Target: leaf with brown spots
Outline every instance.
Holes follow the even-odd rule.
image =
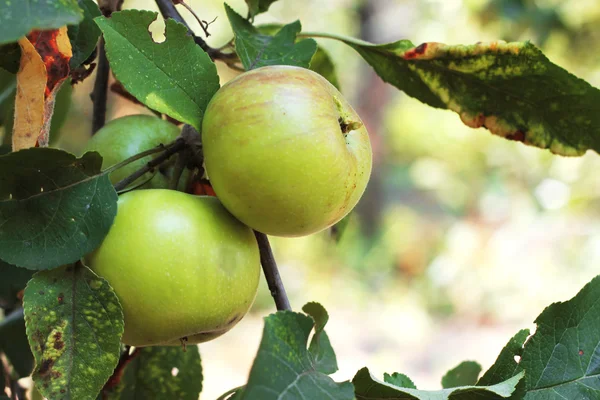
[[[50,124],[54,110],[55,97],[63,82],[70,74],[69,64],[72,54],[66,26],[58,29],[49,31],[32,31],[28,36],[20,39],[21,57],[20,66],[17,76],[17,91],[15,103],[15,117],[12,138],[13,151],[34,147],[47,147],[49,140]]]
[[[107,282],[83,265],[77,264],[37,273],[27,285],[24,298],[24,308],[28,339],[35,359],[33,378],[39,390],[45,397],[55,400],[78,399],[94,399],[113,372],[120,356],[120,341],[124,326],[122,310],[118,298]]]
[[[531,43],[506,43],[501,41],[464,46],[429,42],[416,46],[407,40],[378,45],[350,38],[331,36],[351,46],[369,63],[383,80],[432,107],[453,110],[467,126],[475,128],[484,127],[494,134],[507,139],[549,150],[553,153],[568,156],[582,155],[588,150],[600,151],[600,91],[596,88],[549,61],[543,53]]]

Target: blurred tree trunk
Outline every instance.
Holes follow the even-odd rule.
[[[387,86],[376,74],[368,64],[363,63],[360,68],[361,86],[358,91],[362,96],[355,102],[358,113],[368,129],[373,150],[373,171],[367,189],[356,210],[359,217],[363,233],[366,237],[372,238],[379,233],[384,202],[383,168],[384,162],[382,128],[382,122],[383,112],[389,99],[389,93]],[[377,15],[386,5],[387,1],[368,1],[363,1],[358,9],[360,28],[359,35],[361,39],[371,42],[377,42],[378,32]]]

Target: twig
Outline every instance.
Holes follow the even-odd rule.
[[[141,348],[134,348],[133,352],[130,353],[131,346],[126,346],[125,351],[122,353],[118,363],[113,373],[104,386],[102,390],[102,399],[108,399],[110,393],[120,382],[122,378],[124,371],[125,367],[139,354]]]
[[[164,152],[144,165],[144,166],[136,171],[132,174],[120,181],[115,184],[114,187],[116,191],[120,191],[128,186],[136,180],[171,157],[173,155],[184,149],[187,145],[184,139],[178,138],[171,146],[166,146]]]
[[[260,257],[263,270],[269,289],[274,300],[278,311],[287,310],[291,310],[291,308],[283,283],[281,279],[275,259],[268,239],[266,235],[260,232],[254,231],[258,244],[260,253]]]
[[[91,97],[93,104],[92,135],[104,126],[106,120],[107,98],[107,92],[110,69],[107,57],[105,52],[104,39],[101,38],[98,45],[98,62],[96,79]]]
[[[217,49],[211,47],[199,36],[195,35],[174,5],[172,0],[156,0],[157,5],[164,19],[170,18],[184,25],[192,36],[196,44],[199,46],[214,60],[218,59],[223,60],[237,59],[237,55],[234,53],[224,53]],[[203,24],[200,25],[204,28]]]

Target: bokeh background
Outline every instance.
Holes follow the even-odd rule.
[[[342,90],[368,125],[374,150],[374,172],[366,192],[340,238],[325,232],[303,238],[271,240],[291,302],[296,310],[309,301],[320,301],[331,314],[327,328],[341,369],[334,377],[338,380],[350,379],[359,368],[367,365],[374,374],[401,372],[410,376],[421,389],[438,389],[443,373],[465,359],[477,360],[487,369],[509,338],[521,328],[534,328],[533,319],[550,303],[569,299],[600,270],[600,156],[590,152],[581,158],[565,158],[492,136],[485,129],[468,129],[453,112],[431,109],[382,82],[352,49],[332,40],[318,39],[336,63]],[[408,39],[417,44],[427,41],[463,44],[494,40],[532,40],[554,62],[600,87],[600,3],[596,0],[279,0],[257,22],[291,22],[300,18],[304,31],[321,31],[355,36],[377,43]],[[214,399],[230,388],[244,384],[261,337],[262,318],[275,310],[264,283],[250,314],[225,336],[200,346],[205,378],[202,399]],[[79,153],[90,135],[92,78],[75,87],[68,115],[55,145]],[[214,21],[208,43],[217,48],[232,38],[221,0],[186,0],[202,18]],[[148,111],[112,94],[109,105],[109,119]],[[151,0],[125,0],[125,8],[156,9]],[[222,84],[237,74],[219,63]],[[244,0],[229,0],[229,4],[240,13],[246,13]],[[184,8],[179,9],[193,28],[199,26]],[[163,25],[159,20],[151,28],[159,38]]]

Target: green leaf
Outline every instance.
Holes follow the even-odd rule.
[[[443,388],[453,388],[463,386],[468,386],[475,385],[482,370],[481,364],[473,361],[464,361],[454,368],[448,371],[441,381]]]
[[[4,126],[4,134],[3,143],[10,143],[10,139],[12,134],[12,130],[14,115],[14,106],[16,94],[16,76],[0,68],[0,127]]]
[[[32,276],[34,272],[23,268],[19,268],[4,262],[0,259],[0,308],[13,308],[18,302],[17,293],[24,289],[27,283]]]
[[[311,60],[310,65],[310,69],[318,73],[324,77],[333,85],[339,90],[340,86],[337,75],[335,65],[328,52],[320,46],[318,46],[316,51]]]
[[[0,256],[4,261],[17,266],[38,270],[51,268],[76,261],[97,247],[108,232],[117,212],[117,195],[106,174],[100,171],[102,160],[98,153],[90,152],[79,158],[60,150],[48,148],[32,148],[0,156],[0,249]]]
[[[553,304],[546,308],[536,320],[537,330],[527,341],[522,350],[519,345],[525,336],[525,331],[520,331],[503,351],[505,355],[498,360],[491,369],[496,371],[496,375],[508,374],[511,368],[515,371],[525,371],[525,380],[519,388],[519,397],[527,400],[550,399],[575,399],[600,398],[600,318],[600,275],[586,285],[574,298],[566,302]],[[519,364],[510,360],[510,353],[522,353]],[[482,379],[491,379],[488,372]]]
[[[530,333],[529,329],[524,329],[517,333],[502,350],[495,363],[478,381],[477,385],[481,386],[492,385],[504,381],[513,375],[518,369],[518,364],[514,357],[521,358],[523,350],[523,345]]]
[[[126,368],[122,381],[117,387],[114,393],[110,394],[109,399],[116,400],[143,399],[162,399],[197,400],[202,389],[202,369],[198,346],[188,346],[185,351],[180,347],[157,346],[141,348],[140,352]]]
[[[77,0],[5,0],[0,3],[0,44],[14,42],[34,29],[42,30],[55,29],[65,25],[77,24],[83,17],[82,10],[78,7]]]
[[[284,26],[273,36],[261,34],[259,30],[229,7],[226,3],[225,5],[226,12],[235,35],[235,45],[236,51],[245,69],[249,70],[270,65],[290,65],[308,68],[317,48],[316,42],[312,39],[303,40],[296,43],[296,37],[302,28],[299,21]]]
[[[81,65],[92,53],[96,47],[101,32],[94,20],[94,18],[101,16],[101,12],[96,4],[93,0],[78,0],[78,5],[83,11],[84,19],[77,25],[72,25],[68,26],[68,35],[71,43],[73,56],[70,61],[70,68],[73,69]]]
[[[403,388],[417,389],[416,385],[413,382],[409,377],[405,375],[400,373],[395,373],[391,374],[384,373],[384,382]]]
[[[335,66],[328,52],[320,46],[318,45],[316,51],[311,59],[309,68],[323,76],[339,90],[340,87],[336,72]],[[261,34],[265,35],[274,36],[280,31],[283,26],[282,24],[272,23],[256,26],[256,28]],[[298,37],[295,42],[298,42]]]
[[[600,153],[600,91],[549,61],[540,50],[530,43],[480,43],[469,46],[458,45],[454,46],[437,43],[424,43],[417,47],[407,40],[380,45],[376,45],[354,39],[335,36],[352,47],[371,65],[382,79],[432,107],[449,109],[459,114],[462,121],[472,128],[484,127],[496,135],[548,150],[554,153],[569,156],[582,155],[590,148]]]
[[[504,382],[491,386],[466,386],[435,391],[429,391],[417,390],[412,388],[400,387],[388,382],[381,381],[372,376],[367,368],[362,368],[356,375],[352,381],[355,387],[356,400],[390,399],[397,400],[411,399],[424,400],[464,400],[509,398],[514,391],[516,386],[523,377],[522,372]]]
[[[324,398],[340,400],[354,400],[352,384],[348,382],[336,383],[327,375],[318,371],[317,366],[312,353],[307,350],[308,338],[315,324],[313,319],[305,315],[289,311],[280,311],[265,318],[265,325],[260,346],[249,376],[249,380],[241,395],[236,395],[235,399],[251,400],[256,399],[266,400],[285,399],[292,399],[311,400]]]
[[[311,316],[315,322],[315,332],[309,346],[309,350],[313,357],[315,368],[317,371],[327,375],[335,373],[338,369],[336,356],[329,339],[324,329],[329,317],[327,312],[321,304],[314,302],[309,302],[302,309],[305,313]]]
[[[23,378],[29,376],[33,370],[34,362],[33,357],[28,342],[26,332],[25,322],[22,309],[17,309],[4,318],[0,323],[0,352],[4,352],[7,358],[10,362],[19,378]]]
[[[20,65],[20,61],[21,53],[20,47],[18,43],[7,43],[9,44],[0,45],[0,67],[13,74],[17,73]]]
[[[268,11],[269,7],[277,0],[246,0],[249,9],[248,16],[251,20],[257,15],[264,12]]]
[[[219,88],[219,79],[215,65],[206,53],[198,46],[187,32],[187,28],[171,19],[166,20],[165,42],[155,44],[148,30],[149,25],[157,18],[157,13],[148,11],[127,10],[111,14],[111,18],[101,17],[94,19],[102,31],[106,42],[106,52],[112,69],[116,76],[130,93],[147,106],[180,121],[190,124],[200,131],[202,118],[209,101],[213,95]]]
[[[118,298],[107,282],[84,266],[75,264],[36,273],[25,290],[24,305],[27,334],[35,360],[33,379],[41,393],[46,397],[54,400],[73,399],[94,399],[111,375],[120,357],[120,341],[123,330],[123,314]]]

